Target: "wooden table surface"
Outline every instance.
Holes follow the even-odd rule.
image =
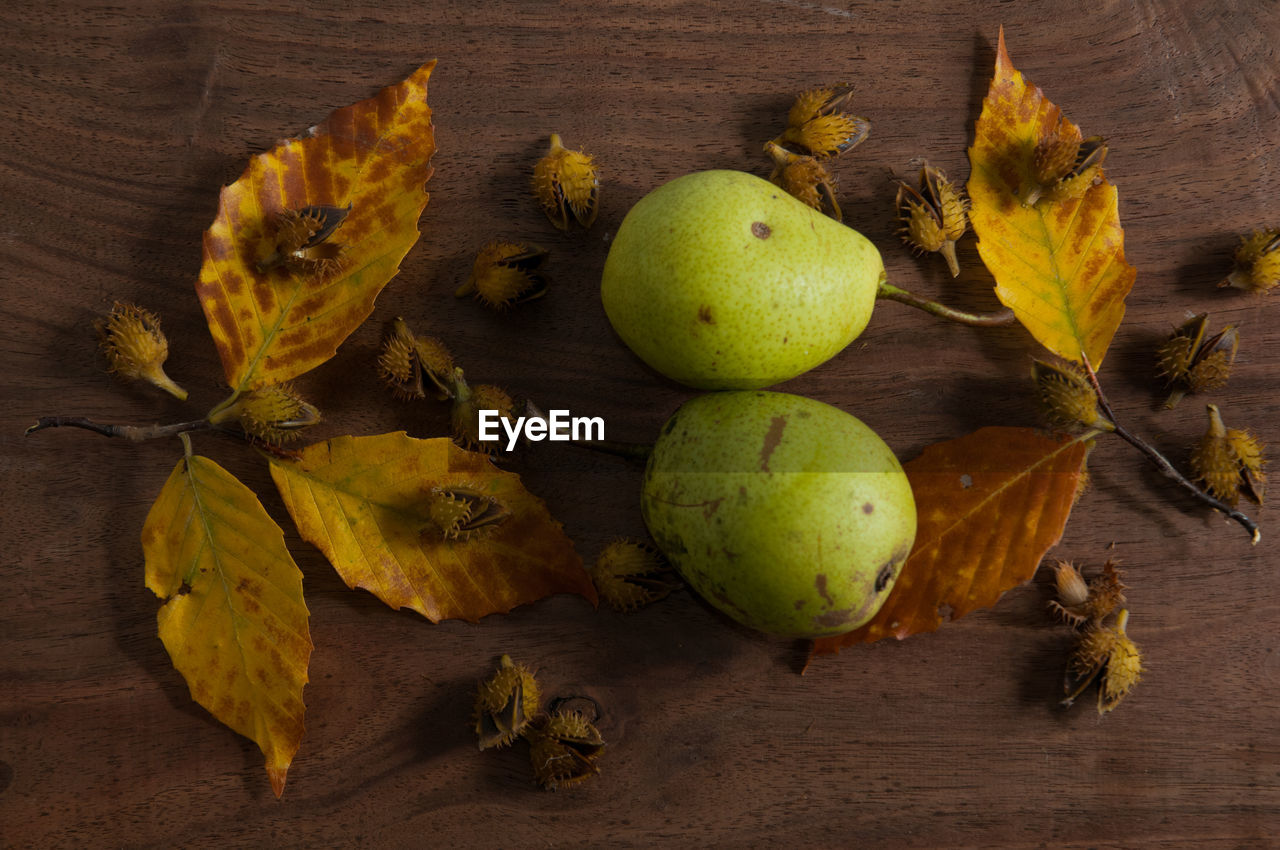
[[[965,272],[953,282],[937,258],[914,259],[895,237],[892,179],[928,160],[960,179],[1002,23],[1014,63],[1088,133],[1106,135],[1136,284],[1102,376],[1120,416],[1182,463],[1205,424],[1202,398],[1165,412],[1152,373],[1152,345],[1192,311],[1241,327],[1240,359],[1229,387],[1214,394],[1231,421],[1280,444],[1280,300],[1217,289],[1240,233],[1280,223],[1280,11],[1268,0],[1108,0],[1093,4],[838,0],[754,2],[301,2],[140,0],[114,5],[56,0],[0,8],[0,227],[3,557],[0,561],[0,846],[341,846],[1280,847],[1280,560],[1272,508],[1261,509],[1262,544],[1173,490],[1126,445],[1104,440],[1091,456],[1092,483],[1053,554],[1096,568],[1110,555],[1125,562],[1134,636],[1149,670],[1129,700],[1101,720],[1088,699],[1069,711],[1057,707],[1069,635],[1047,617],[1048,569],[995,606],[923,636],[860,647],[803,667],[805,645],[749,633],[683,592],[629,617],[560,596],[473,624],[429,622],[346,587],[315,549],[298,539],[259,457],[234,442],[204,438],[197,445],[261,494],[303,571],[313,642],[305,737],[280,801],[271,794],[258,749],[194,705],[156,635],[157,599],[143,586],[140,526],[181,450],[175,440],[134,445],[75,430],[21,435],[38,416],[57,413],[144,424],[198,417],[226,394],[220,365],[192,288],[219,192],[255,154],[438,58],[429,86],[439,147],[421,241],[338,356],[299,382],[327,416],[315,435],[447,432],[444,408],[395,404],[371,376],[379,341],[395,315],[446,339],[470,375],[578,414],[605,417],[609,438],[646,442],[689,392],[649,372],[611,334],[596,293],[609,239],[629,206],[659,182],[711,166],[768,172],[759,146],[777,132],[794,93],[824,82],[851,82],[872,136],[836,166],[848,221],[878,244],[895,283],[977,310],[996,306],[970,235],[960,245]],[[886,302],[858,341],[833,361],[783,386],[859,415],[903,457],[988,424],[1037,425],[1026,379],[1035,345],[1021,329],[973,330]],[[548,692],[596,698],[608,747],[598,780],[557,794],[536,790],[520,751],[478,753],[467,723],[473,686],[504,651],[535,665]],[[640,466],[571,446],[539,444],[510,464],[544,500],[589,561],[609,539],[645,533],[638,509]],[[170,374],[192,391],[185,405],[104,375],[91,324],[117,298],[161,312],[171,344]],[[499,316],[453,295],[480,244],[498,235],[536,241],[551,249],[554,284],[546,298]],[[552,131],[597,156],[603,179],[600,219],[588,234],[559,235],[536,210],[526,177]]]

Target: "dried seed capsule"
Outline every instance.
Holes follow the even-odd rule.
[[[328,240],[346,219],[351,209],[351,204],[344,208],[324,205],[313,205],[296,210],[284,210],[276,215],[274,252],[256,265],[259,272],[265,272],[281,266],[292,274],[327,277],[337,273],[342,267],[343,246]]]
[[[1079,129],[1061,118],[1058,124],[1038,141],[1033,153],[1026,180],[1020,192],[1023,205],[1032,206],[1042,200],[1061,202],[1081,197],[1101,176],[1108,149],[1104,139],[1097,136],[1082,139]]]
[[[1233,272],[1218,286],[1238,288],[1257,293],[1268,292],[1280,282],[1280,229],[1257,230],[1242,239],[1235,254]]]
[[[546,293],[548,282],[541,270],[548,256],[548,252],[537,246],[500,240],[494,240],[485,245],[478,254],[467,282],[455,292],[458,298],[472,293],[487,306],[501,311],[512,305],[540,298]]]
[[[1210,421],[1209,429],[1191,453],[1191,466],[1196,477],[1203,482],[1211,494],[1234,508],[1242,495],[1257,504],[1262,505],[1266,478],[1263,467],[1266,463],[1265,448],[1261,441],[1246,431],[1226,428],[1216,405],[1209,404],[1207,408]]]
[[[852,89],[819,88],[802,93],[788,112],[788,128],[774,142],[796,146],[815,157],[823,158],[843,154],[865,140],[869,136],[870,122],[866,119],[843,111],[852,96]]]
[[[1200,314],[1177,328],[1158,350],[1160,371],[1172,389],[1164,407],[1173,408],[1187,392],[1198,393],[1220,388],[1226,384],[1238,349],[1239,341],[1238,330],[1232,325],[1206,340],[1208,314]]]
[[[245,433],[271,444],[279,444],[298,438],[298,431],[322,421],[318,409],[304,400],[290,384],[279,384],[243,393],[229,406],[210,416],[209,421],[217,426],[236,421]]]
[[[182,400],[188,397],[187,392],[170,379],[162,368],[168,354],[167,339],[161,330],[159,318],[154,314],[132,304],[116,302],[108,316],[95,322],[101,348],[108,362],[108,370],[123,379],[144,380]]]
[[[903,181],[899,181],[896,202],[899,217],[903,225],[901,230],[904,241],[918,251],[942,253],[954,278],[960,273],[954,245],[968,227],[967,200],[942,171],[925,164],[921,171],[918,190]]]
[[[1092,429],[1111,431],[1115,427],[1099,410],[1097,393],[1082,368],[1074,362],[1062,361],[1056,365],[1033,359],[1032,374],[1042,414],[1051,427],[1069,433]]]
[[[1095,680],[1100,682],[1097,710],[1102,715],[1114,709],[1140,679],[1143,669],[1140,651],[1126,633],[1129,612],[1123,608],[1117,615],[1115,625],[1108,627],[1095,623],[1081,633],[1078,644],[1068,663],[1069,673],[1078,677],[1076,687],[1072,690],[1069,682],[1067,688],[1070,692],[1061,704],[1070,706]]]
[[[575,784],[599,773],[597,761],[604,750],[605,744],[601,735],[594,725],[577,712],[561,711],[553,714],[528,729],[526,735],[530,745],[530,758],[536,782],[548,791]]]
[[[532,718],[537,715],[539,707],[539,690],[534,674],[523,665],[514,664],[509,656],[504,654],[501,658],[499,668],[486,680],[478,686],[473,711],[473,727],[478,737],[480,750],[508,745],[526,730]]]
[[[446,487],[432,487],[427,494],[426,512],[429,524],[424,533],[438,535],[447,540],[459,539],[468,540],[475,535],[492,531],[510,516],[510,511],[495,498],[485,495],[477,488],[464,485],[454,485]]]
[[[559,135],[554,133],[550,137],[550,151],[535,165],[532,182],[535,194],[544,212],[555,227],[567,231],[572,220],[585,228],[590,227],[596,218],[599,195],[599,181],[596,166],[592,157],[586,153],[565,148]]]
[[[397,317],[393,323],[392,331],[384,341],[382,351],[378,359],[378,371],[384,381],[398,398],[407,399],[425,398],[428,383],[439,400],[454,397],[454,365],[452,355],[440,341],[431,337],[417,337],[402,318]]]
[[[454,439],[465,448],[492,452],[498,450],[502,440],[492,443],[487,443],[480,440],[479,412],[483,410],[496,410],[500,419],[514,421],[515,404],[509,395],[502,389],[492,385],[482,384],[471,386],[465,381],[461,369],[455,367],[453,384],[455,392],[451,414],[451,422]]]
[[[673,571],[665,559],[653,546],[620,539],[606,546],[589,572],[600,596],[610,607],[623,612],[630,612],[667,596],[676,585]]]
[[[1079,128],[1061,117],[1056,126],[1043,138],[1038,141],[1033,153],[1032,166],[1032,177],[1037,188],[1052,185],[1075,167],[1078,153],[1083,139]],[[1028,200],[1027,204],[1033,204],[1035,200]]]
[[[1115,562],[1108,559],[1101,573],[1086,583],[1074,566],[1066,562],[1059,562],[1056,576],[1059,598],[1050,602],[1050,608],[1064,621],[1076,629],[1089,622],[1099,623],[1125,603],[1125,586],[1122,581],[1120,572]]]
[[[1102,175],[1102,168],[1108,152],[1108,148],[1103,137],[1094,136],[1081,141],[1074,165],[1068,172],[1047,188],[1043,197],[1052,202],[1060,202],[1080,198]]]
[[[842,213],[835,196],[835,179],[819,159],[793,153],[772,141],[765,144],[765,150],[774,161],[774,168],[768,180],[807,205],[828,215],[837,221],[842,221]]]

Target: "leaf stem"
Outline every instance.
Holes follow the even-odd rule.
[[[971,313],[946,306],[924,298],[892,285],[882,280],[879,285],[877,297],[895,301],[917,308],[936,316],[972,326],[983,327],[1000,326],[1012,324],[1017,320],[1011,308],[985,313]]]
[[[1086,354],[1082,350],[1081,355],[1083,368],[1097,396],[1099,408],[1114,427],[1112,432],[1136,448],[1167,477],[1181,486],[1197,499],[1237,522],[1250,534],[1252,543],[1256,545],[1260,539],[1260,528],[1250,517],[1202,490],[1180,472],[1157,450],[1138,436],[1117,423],[1115,415],[1104,393]]]

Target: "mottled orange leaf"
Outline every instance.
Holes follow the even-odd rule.
[[[596,603],[595,590],[570,540],[542,503],[522,486],[518,475],[497,469],[485,455],[464,450],[445,438],[421,440],[399,432],[369,437],[340,437],[305,448],[298,459],[272,458],[272,476],[302,536],[322,551],[349,586],[365,588],[393,608],[407,606],[435,622],[453,617],[473,621],[557,593],[577,593]],[[497,519],[451,537],[440,527],[448,499],[463,500],[469,493],[482,511]]]
[[[988,427],[961,438],[929,446],[920,456],[904,465],[917,502],[918,528],[914,548],[883,607],[869,623],[851,633],[815,641],[811,656],[830,654],[852,645],[936,630],[946,618],[957,619],[976,609],[993,605],[1008,590],[1031,579],[1044,553],[1060,539],[1083,478],[1085,460],[1091,444],[1086,438],[1058,439],[1027,428]]]
[[[1019,194],[1030,178],[1035,146],[1064,121],[1063,128],[1079,131],[1037,87],[1029,84],[1010,62],[1001,29],[994,75],[975,129],[975,140],[969,151],[971,173],[967,188],[971,199],[970,217],[982,260],[996,280],[996,295],[1041,344],[1057,355],[1079,362],[1084,352],[1095,368],[1099,366],[1125,311],[1124,299],[1134,283],[1136,270],[1125,261],[1116,187],[1102,175],[1076,200],[1051,201],[1045,198],[1033,206],[1024,206]]]
[[[159,634],[175,666],[187,681],[192,698],[233,730],[256,741],[266,757],[266,768],[277,798],[282,794],[288,769],[304,732],[303,688],[307,682],[311,646],[301,573],[286,549],[282,533],[251,490],[214,462],[199,456],[187,456],[176,466],[147,517],[142,534],[147,587],[166,601],[158,613]]]
[[[430,161],[435,150],[434,131],[426,98],[427,82],[435,63],[431,61],[403,81],[358,104],[335,111],[323,124],[254,158],[242,176],[222,191],[216,218],[204,237],[204,260],[196,288],[229,383],[236,393],[290,380],[331,358],[340,344],[371,313],[376,296],[398,270],[400,261],[419,238],[418,219],[428,200],[424,185],[433,172]],[[325,243],[340,246],[336,264],[323,271],[293,271],[283,266],[260,268],[275,252],[281,214],[313,206],[348,207],[350,213]]]

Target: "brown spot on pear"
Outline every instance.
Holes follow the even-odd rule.
[[[735,391],[700,396],[678,410],[679,428],[664,428],[649,459],[642,492],[642,511],[652,537],[691,587],[717,608],[747,626],[781,636],[816,637],[851,631],[872,618],[886,598],[915,539],[916,510],[909,482],[892,451],[870,428],[848,413],[815,400],[777,392]],[[760,447],[772,442],[764,472]],[[712,519],[705,505],[719,505]]]

